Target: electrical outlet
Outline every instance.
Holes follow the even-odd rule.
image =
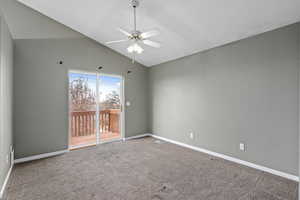
[[[192,132],[190,132],[190,139],[192,139],[193,141],[194,137],[194,133]]]
[[[10,158],[11,166],[13,166],[14,162],[14,150],[12,145],[11,147],[11,153]]]
[[[240,145],[239,146],[241,151],[245,151],[245,144],[244,143],[240,143]]]

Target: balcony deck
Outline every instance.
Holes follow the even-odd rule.
[[[70,144],[71,148],[75,148],[79,146],[92,144],[96,143],[96,111],[81,111],[79,112],[71,112],[70,115],[71,135]],[[121,138],[120,129],[120,109],[109,109],[107,110],[101,110],[99,113],[99,122],[100,142],[103,142]]]
[[[95,134],[93,135],[81,136],[71,137],[70,145],[74,147],[83,145],[88,144],[92,144],[96,142],[96,136]],[[105,132],[100,134],[100,141],[103,142],[112,140],[121,138],[121,136],[119,132]]]

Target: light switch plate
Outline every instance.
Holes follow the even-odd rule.
[[[245,144],[244,143],[240,143],[239,147],[240,145],[240,150],[243,151],[245,151]]]
[[[190,132],[190,139],[194,139],[194,133],[192,132]]]

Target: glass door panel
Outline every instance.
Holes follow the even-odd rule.
[[[70,149],[85,146],[92,145],[97,143],[97,118],[97,92],[97,75],[92,73],[78,72],[69,72],[69,117],[70,145]]]
[[[99,115],[99,125],[100,141],[103,142],[109,141],[121,138],[121,112],[122,82],[122,78],[120,77],[105,75],[99,75],[99,102],[100,100],[99,106],[100,110]]]

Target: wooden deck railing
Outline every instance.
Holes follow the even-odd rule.
[[[96,134],[96,111],[84,111],[80,112],[71,112],[71,133],[72,137],[85,136],[93,135]],[[111,109],[107,110],[103,110],[99,112],[99,125],[100,133],[118,132],[120,131],[119,127],[120,111],[119,109]]]

